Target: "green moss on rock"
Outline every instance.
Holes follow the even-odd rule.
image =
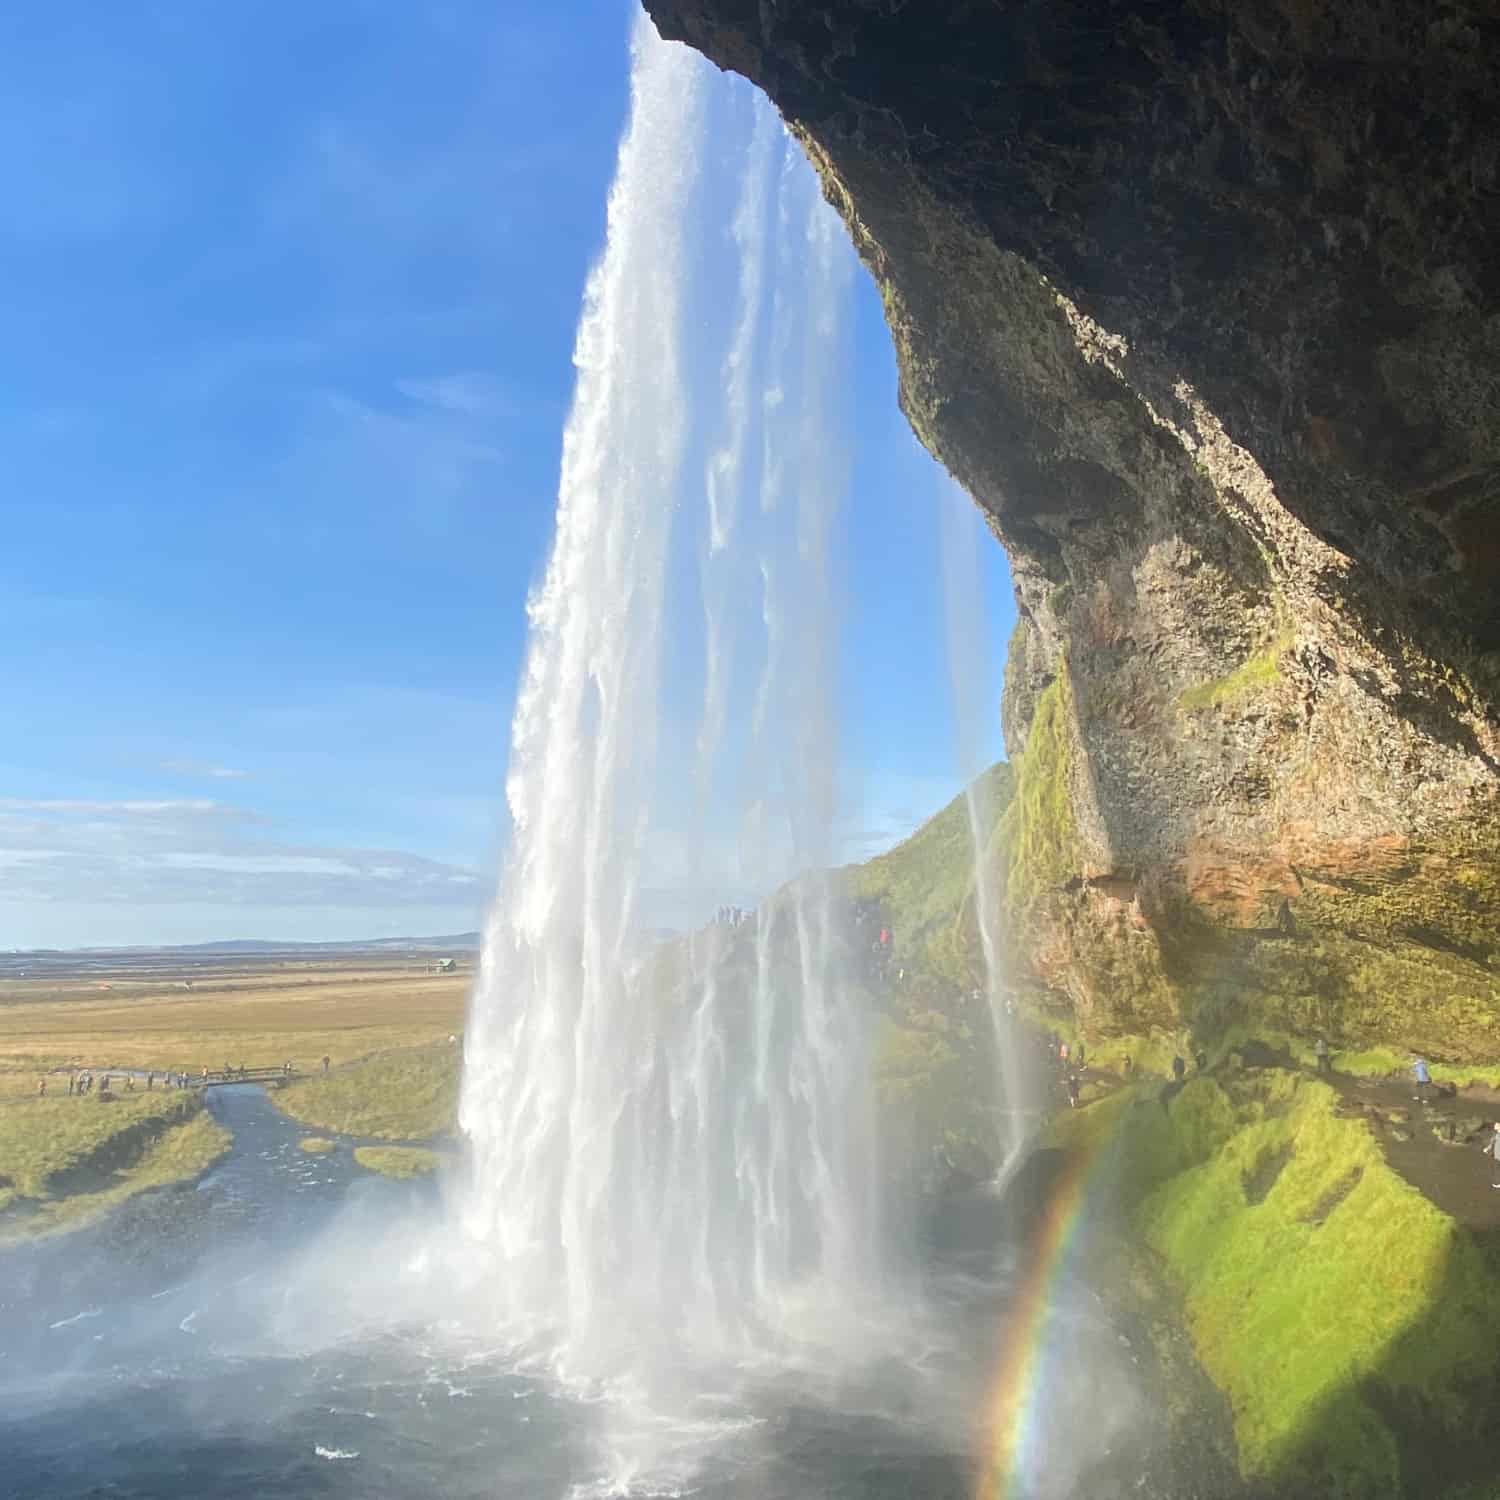
[[[1057,1123],[1052,1144],[1099,1153],[1127,1211],[1177,1287],[1199,1359],[1231,1402],[1243,1472],[1288,1493],[1359,1497],[1441,1492],[1404,1434],[1425,1431],[1427,1443],[1451,1440],[1461,1469],[1476,1407],[1489,1407],[1497,1394],[1493,1351],[1500,1336],[1500,1276],[1477,1241],[1390,1169],[1364,1122],[1337,1116],[1333,1089],[1293,1072],[1228,1070],[1217,1077],[1195,1077],[1178,1091],[1153,1084],[1129,1090]]]
[[[984,1176],[993,1153],[993,1123],[988,1114],[987,1078],[980,1076],[992,1054],[985,1034],[988,1018],[950,993],[936,997],[938,1004],[925,1003],[920,994],[901,1004],[895,1014],[884,1017],[875,1054],[875,1080],[887,1155],[895,1165],[905,1158],[918,1167],[938,1152],[952,1164]]]
[[[1253,697],[1281,679],[1280,657],[1292,645],[1290,632],[1283,632],[1228,673],[1185,690],[1178,697],[1178,706],[1186,713],[1210,707],[1225,705]]]
[[[999,828],[1000,899],[1011,931],[1020,934],[1034,929],[1045,901],[1078,872],[1077,835],[1070,789],[1072,693],[1065,659],[1051,682],[1039,696],[1023,753],[1015,767],[1014,795]]]

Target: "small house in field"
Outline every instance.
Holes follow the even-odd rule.
[[[441,974],[450,974],[456,972],[457,962],[454,957],[446,957],[435,961],[431,967],[431,972]]]

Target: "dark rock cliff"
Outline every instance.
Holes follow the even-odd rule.
[[[1477,0],[1248,0],[1244,3],[1052,0],[645,0],[659,28],[763,86],[801,138],[883,292],[913,428],[981,504],[1011,557],[1021,615],[1006,682],[1005,728],[1017,774],[1000,884],[1015,973],[1101,1030],[1263,1018],[1463,1056],[1500,1054],[1500,716],[1500,13]]]

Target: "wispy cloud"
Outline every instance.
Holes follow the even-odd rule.
[[[502,382],[485,372],[465,371],[432,377],[403,379],[396,382],[396,390],[411,400],[421,404],[464,415],[496,415],[510,409],[513,404]]]
[[[113,801],[0,798],[0,859],[4,897],[10,901],[125,904],[204,903],[226,906],[398,907],[410,904],[477,906],[488,893],[488,880],[478,871],[403,850],[329,847],[278,842],[264,836],[268,823],[254,812],[207,799]]]
[[[319,482],[366,496],[366,502],[382,505],[389,520],[402,515],[408,525],[431,534],[445,534],[456,522],[455,510],[489,495],[504,452],[490,440],[492,430],[475,412],[430,403],[387,406],[334,389],[317,394],[309,403],[306,435],[286,477],[289,487]]]
[[[155,799],[101,800],[56,798],[0,798],[0,813],[79,814],[100,814],[127,818],[173,816],[196,816],[203,815],[241,817],[250,816],[228,805],[209,799]],[[5,824],[0,820],[0,830]]]
[[[246,770],[188,759],[178,759],[174,758],[161,762],[161,769],[176,775],[204,778],[218,780],[235,780],[245,778],[249,774]]]

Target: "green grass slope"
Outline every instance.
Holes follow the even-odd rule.
[[[353,1151],[356,1162],[365,1169],[387,1177],[404,1180],[428,1174],[438,1169],[445,1158],[439,1153],[421,1147],[377,1146],[360,1146]]]
[[[441,1043],[383,1053],[286,1086],[270,1094],[279,1109],[302,1123],[333,1133],[396,1140],[422,1140],[449,1133],[455,1129],[462,1057],[457,1045]]]
[[[996,831],[1012,799],[1010,765],[998,763],[894,849],[846,872],[851,898],[874,905],[893,934],[893,954],[888,975],[873,984],[872,1000],[883,1012],[874,1064],[888,1159],[924,1171],[939,1159],[979,1174],[987,1171],[995,1125],[987,1110],[993,1067],[984,960],[975,913],[975,835],[991,864]]]
[[[147,1189],[195,1179],[226,1151],[233,1136],[201,1108],[201,1098],[194,1093],[143,1091],[106,1101],[95,1095],[10,1098],[0,1105],[0,1243],[82,1226],[131,1197]]]
[[[1225,1070],[1164,1092],[1156,1083],[1125,1091],[1056,1124],[1055,1142],[1102,1153],[1103,1179],[1115,1185],[1126,1216],[1180,1293],[1193,1342],[1204,1368],[1230,1399],[1242,1469],[1282,1493],[1358,1497],[1455,1494],[1485,1471],[1498,1390],[1495,1351],[1500,1345],[1500,1270],[1488,1246],[1435,1207],[1388,1165],[1363,1120],[1340,1118],[1333,1089],[1297,1072]]]
[[[969,792],[961,793],[902,843],[851,871],[854,896],[878,902],[891,925],[899,963],[960,984],[973,984],[982,961],[972,917],[975,876],[975,831],[970,809],[971,795],[982,847],[988,852],[1014,792],[1010,765],[1001,761],[977,778]]]

